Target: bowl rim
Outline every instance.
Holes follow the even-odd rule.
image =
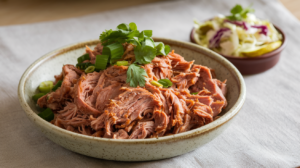
[[[281,46],[274,50],[270,52],[264,54],[260,56],[254,57],[238,57],[227,55],[222,54],[218,53],[219,54],[231,60],[257,60],[266,59],[270,57],[274,56],[278,53],[279,53],[285,48],[287,43],[287,39],[285,33],[277,26],[273,24],[273,25],[278,32],[282,35],[282,42]],[[196,44],[200,46],[200,44],[196,43],[194,35],[195,33],[195,28],[193,27],[190,34],[190,40],[191,42]]]
[[[201,134],[203,134],[215,129],[223,125],[232,118],[239,112],[243,105],[246,98],[246,86],[243,78],[241,74],[234,65],[224,58],[217,53],[196,44],[171,39],[154,37],[152,38],[156,41],[166,41],[171,44],[176,45],[180,44],[190,49],[194,48],[196,50],[202,50],[202,52],[213,55],[214,59],[220,63],[224,66],[231,69],[230,73],[235,76],[236,81],[239,85],[240,92],[237,100],[235,103],[226,113],[216,120],[208,124],[198,128],[185,132],[177,134],[155,138],[139,139],[114,139],[95,137],[81,134],[69,131],[56,126],[44,120],[37,115],[30,107],[26,102],[25,95],[25,91],[24,87],[26,82],[35,69],[44,63],[44,62],[61,54],[86,45],[94,45],[100,42],[99,40],[89,40],[77,43],[74,43],[54,50],[46,54],[39,58],[35,61],[26,69],[21,78],[18,87],[18,95],[19,101],[23,109],[27,116],[30,120],[34,120],[35,124],[39,125],[41,127],[48,127],[53,131],[63,134],[64,136],[68,136],[82,138],[86,140],[102,142],[120,143],[135,144],[147,144],[163,142],[170,141],[176,141],[182,139],[192,138]],[[28,117],[31,116],[32,118]]]

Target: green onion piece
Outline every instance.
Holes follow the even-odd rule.
[[[32,98],[36,103],[38,99],[47,94],[43,93],[37,93],[39,94],[34,94],[36,95],[32,96]]]
[[[52,91],[56,91],[60,86],[61,88],[62,82],[62,80],[59,80],[56,84],[52,89]]]
[[[109,55],[97,55],[96,58],[95,66],[95,70],[102,70],[106,69],[109,58]]]
[[[85,73],[90,73],[94,72],[95,68],[95,66],[90,66],[85,69]]]
[[[110,49],[108,47],[104,47],[102,53],[102,55],[106,55],[110,56]]]
[[[163,85],[164,88],[167,88],[172,86],[173,84],[170,80],[166,78],[167,79],[160,79],[158,82]]]
[[[150,83],[155,86],[159,87],[163,87],[163,85],[156,81],[152,80]]]
[[[78,57],[77,61],[79,62],[77,63],[81,63],[85,61],[86,60],[90,60],[89,54],[88,53],[83,55],[79,57]]]
[[[53,87],[53,82],[51,81],[46,81],[42,82],[39,86],[39,91],[43,93],[47,93],[51,91]]]
[[[119,66],[128,66],[128,61],[118,61],[115,63]]]
[[[50,108],[48,108],[37,115],[41,116],[40,117],[49,122],[53,120],[54,118],[54,114]]]
[[[80,63],[76,64],[76,67],[79,69],[84,70],[88,67],[92,65],[95,65],[89,62],[85,62],[87,63]]]
[[[196,95],[200,92],[192,92],[194,93],[190,93],[193,95]]]
[[[110,59],[110,64],[112,64],[116,62],[117,60],[121,59],[123,54],[124,54],[124,49],[122,44],[120,43],[114,43],[109,45],[105,47],[104,47],[103,51],[104,51],[106,55],[108,50],[109,51]]]

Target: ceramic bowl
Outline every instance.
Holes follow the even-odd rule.
[[[54,80],[53,75],[60,74],[63,64],[76,64],[77,57],[83,54],[85,50],[85,45],[93,47],[100,41],[94,40],[75,44],[60,48],[45,55],[40,58],[27,68],[19,82],[18,94],[20,103],[30,121],[49,139],[65,148],[78,153],[92,157],[110,160],[127,161],[142,161],[155,160],[173,157],[189,152],[207,143],[223,132],[228,126],[231,120],[240,110],[245,100],[246,92],[245,84],[243,78],[237,69],[231,63],[221,56],[214,52],[195,44],[162,38],[154,38],[155,41],[161,41],[168,45],[178,53],[185,57],[186,60],[195,60],[195,63],[208,66],[214,69],[218,79],[222,81],[227,79],[228,93],[227,95],[228,105],[223,111],[218,119],[202,127],[186,132],[174,135],[156,138],[131,140],[121,140],[93,137],[71,132],[56,126],[44,120],[37,115],[38,111],[37,107],[31,98],[37,91],[38,85],[43,81],[50,80]]]
[[[243,75],[247,75],[260,73],[265,71],[271,68],[277,64],[279,60],[282,50],[285,48],[286,44],[286,38],[285,34],[281,29],[274,25],[274,26],[282,36],[283,37],[282,41],[282,45],[278,48],[277,49],[270,52],[257,57],[247,57],[249,58],[241,57],[237,57],[226,55],[220,54],[227,59],[236,66]],[[194,38],[195,31],[193,28],[190,34],[190,38],[191,42],[196,43],[196,42]]]

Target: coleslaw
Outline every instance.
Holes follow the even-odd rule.
[[[260,20],[253,14],[254,10],[250,7],[246,8],[242,8],[240,5],[236,5],[235,7],[231,9],[231,16],[217,15],[212,19],[202,23],[195,20],[194,23],[195,32],[194,34],[194,38],[197,44],[211,49],[221,54],[230,56],[243,57],[256,57],[272,51],[276,49],[281,46],[282,42],[282,36],[276,29],[273,24],[266,20]]]

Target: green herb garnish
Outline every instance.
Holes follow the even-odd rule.
[[[102,70],[106,69],[109,59],[109,55],[97,55],[96,57],[95,66],[95,70],[99,71]]]
[[[78,57],[77,61],[79,62],[77,63],[81,63],[85,61],[86,60],[90,60],[89,54],[88,53],[83,55],[79,57]]]
[[[118,61],[117,60],[116,65],[121,66],[128,66],[128,61]]]
[[[86,63],[78,63],[76,64],[76,68],[83,70],[84,70],[88,67],[92,65],[95,65],[89,62],[84,62]]]
[[[160,55],[166,56],[170,51],[170,46],[166,45],[165,45],[161,42],[155,42],[155,47],[157,51],[158,52],[155,54]]]
[[[101,54],[105,55],[109,55],[110,57],[110,64],[114,64],[117,60],[121,59],[123,54],[124,54],[124,49],[122,44],[116,42],[116,43],[111,44],[104,47],[103,50],[104,53]]]
[[[147,37],[143,40],[145,41],[141,41],[141,45],[139,45],[134,48],[134,52],[136,60],[136,63],[142,64],[146,64],[151,63],[151,62],[156,56],[157,51],[156,51],[155,47],[154,42],[151,37]]]
[[[129,41],[135,37],[138,37],[140,33],[139,32],[139,31],[135,29],[137,28],[135,23],[133,23],[133,22],[128,25],[124,23],[121,24],[117,26],[117,30],[107,30],[101,33],[100,38],[102,45],[106,46],[107,45],[117,42],[121,43],[121,44]]]
[[[226,17],[230,20],[234,20],[241,21],[243,19],[247,18],[247,14],[249,13],[253,13],[255,10],[250,6],[246,8],[244,8],[240,5],[238,4],[232,8],[230,12],[231,12],[231,15]]]
[[[114,64],[119,60],[121,60],[124,53],[123,43],[129,43],[134,45],[135,62],[128,67],[127,76],[127,83],[130,83],[130,87],[135,87],[139,86],[144,87],[147,75],[144,69],[139,66],[144,65],[150,63],[158,55],[166,56],[170,51],[170,47],[167,45],[165,45],[161,42],[155,43],[152,38],[152,30],[145,30],[140,32],[137,28],[135,23],[132,22],[128,24],[123,23],[117,26],[117,30],[107,30],[100,34],[100,40],[103,46],[104,46],[103,50],[102,55],[107,55],[108,59],[107,66]],[[104,63],[102,60],[101,63],[96,58],[96,70],[101,70],[106,68],[106,65],[104,68]],[[97,67],[98,64],[103,64],[101,69]]]
[[[55,84],[57,85],[53,86],[52,91],[56,91],[60,86],[61,88],[62,82],[62,80],[60,80]]]
[[[154,86],[161,87],[162,87],[164,86],[160,83],[154,80],[153,79],[150,83]]]
[[[145,86],[147,74],[145,70],[138,65],[134,63],[135,64],[131,64],[128,68],[127,73],[127,78],[126,82],[131,84],[130,85],[131,87],[135,87],[139,86],[143,87]]]
[[[162,84],[164,88],[167,88],[172,86],[173,84],[170,80],[166,78],[167,79],[161,79],[157,82],[161,84]]]
[[[39,91],[43,93],[46,93],[51,92],[51,91],[53,87],[53,82],[51,81],[43,81],[45,82],[41,82],[39,86]]]
[[[39,94],[34,94],[36,95],[32,96],[32,98],[36,103],[38,100],[38,99],[47,94],[45,93],[37,93]]]
[[[95,71],[95,66],[90,66],[85,69],[85,73],[91,73]]]
[[[40,117],[49,122],[53,120],[54,118],[54,114],[50,108],[48,108],[38,114]]]
[[[190,94],[192,95],[196,95],[200,92],[194,92],[192,93]]]

